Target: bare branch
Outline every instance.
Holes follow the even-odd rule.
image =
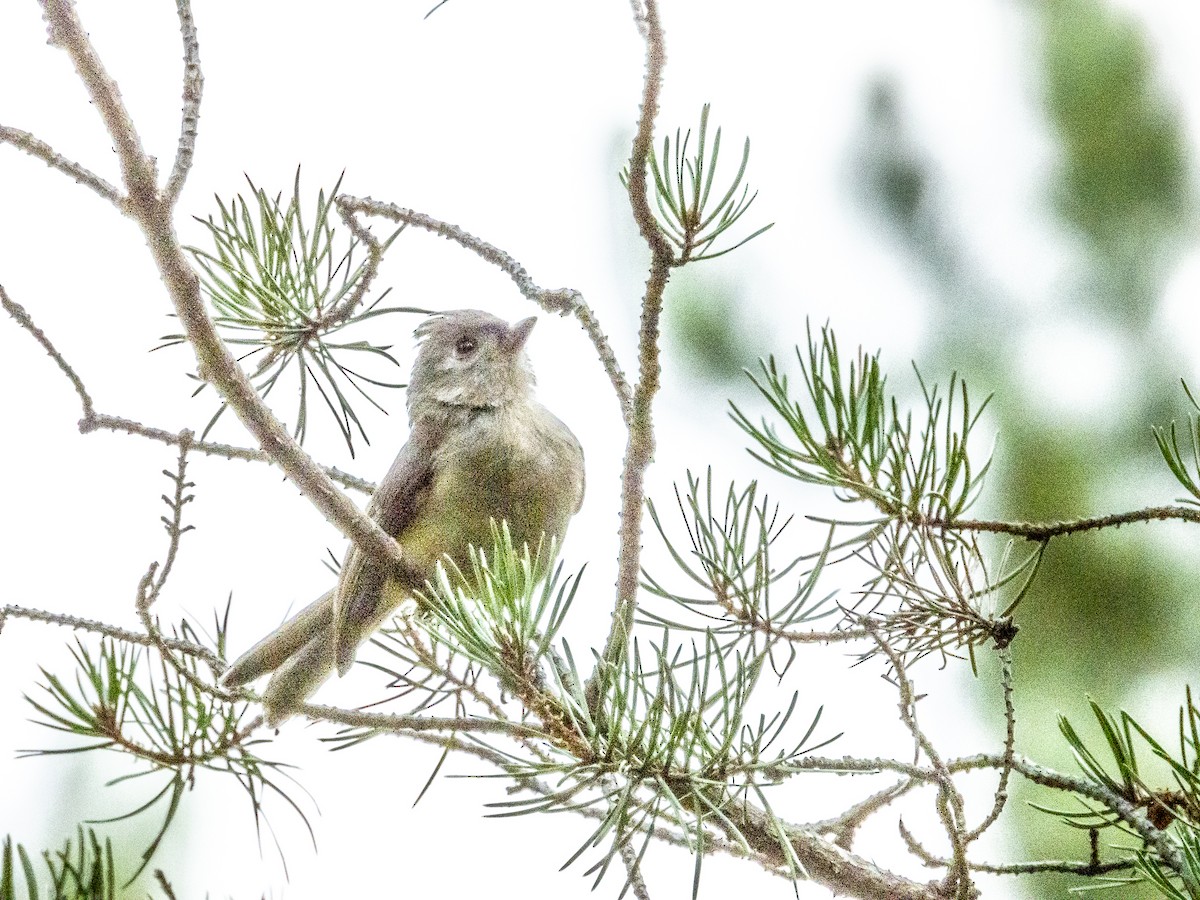
[[[84,411],[78,427],[82,434],[100,430],[118,431],[140,436],[172,446],[180,446],[181,434],[145,425],[132,420],[96,412],[91,398],[81,378],[40,328],[35,324],[25,308],[9,296],[0,284],[0,304],[18,324],[32,335],[68,378],[80,399]],[[221,458],[260,462],[271,462],[270,457],[263,451],[214,442],[190,440],[189,446],[192,450]],[[348,488],[372,495],[375,489],[374,483],[341,471],[335,467],[323,467],[323,471],[333,480]]]
[[[98,413],[80,421],[80,431],[84,434],[99,430],[119,431],[143,437],[172,446],[179,446],[179,434],[119,417]],[[193,441],[190,449],[204,454],[232,460],[272,463],[273,459],[265,451],[208,441]],[[335,467],[321,466],[321,470],[332,480],[347,488],[367,494],[373,494],[376,487],[374,482],[346,473]]]
[[[916,518],[913,523],[944,530],[984,532],[1005,534],[1035,542],[1043,542],[1055,537],[1088,531],[1119,527],[1125,524],[1155,521],[1178,520],[1200,524],[1200,508],[1193,506],[1176,506],[1166,505],[1125,512],[1067,521],[1038,523],[959,519],[948,520]]]
[[[916,720],[916,695],[902,658],[880,634],[868,625],[873,637],[890,662],[899,694],[899,709],[901,719],[912,735],[921,753],[925,754],[937,776],[938,788],[937,806],[939,815],[951,844],[953,861],[949,868],[948,886],[953,886],[956,896],[965,900],[972,895],[970,872],[966,856],[965,815],[963,800],[944,761]]]
[[[100,176],[81,165],[57,153],[53,148],[30,133],[14,128],[0,125],[0,143],[8,143],[43,161],[50,167],[64,173],[78,183],[90,188],[102,197],[120,208],[124,199],[117,188]]]
[[[47,25],[49,43],[66,51],[115,145],[117,158],[128,195],[125,205],[153,203],[157,200],[156,169],[154,159],[145,153],[141,141],[122,99],[117,84],[108,74],[78,18],[72,0],[41,0]]]
[[[198,132],[199,110],[203,88],[203,75],[200,64],[197,33],[192,15],[190,0],[176,0],[184,53],[184,67],[180,134],[174,164],[163,194],[164,203],[174,207],[192,166]]]
[[[1003,756],[1003,764],[1000,768],[1000,775],[992,809],[980,824],[966,834],[963,842],[969,844],[977,839],[996,822],[1007,802],[1009,781],[1012,770],[1012,762],[1015,751],[1015,708],[1013,700],[1013,679],[1011,646],[997,649],[1001,670],[1001,685],[1003,696],[1006,729]]]
[[[650,895],[640,868],[638,855],[630,841],[624,841],[620,847],[620,854],[628,875],[628,883],[632,890],[635,900],[650,900]]]
[[[139,224],[187,337],[197,355],[199,375],[213,384],[268,455],[323,515],[373,558],[387,564],[400,565],[402,554],[398,544],[336,488],[328,476],[303,450],[263,402],[218,335],[203,302],[196,273],[189,265],[172,227],[170,206],[157,195],[155,162],[146,155],[116,85],[107,74],[69,0],[42,0],[51,43],[67,51],[113,139],[128,193],[126,211]]]
[[[1062,773],[1037,763],[1017,753],[1009,754],[979,754],[954,760],[946,764],[950,772],[969,771],[982,768],[1002,768],[1010,758],[1011,769],[1034,783],[1057,790],[1078,794],[1101,803],[1132,828],[1149,845],[1153,847],[1164,864],[1177,872],[1183,871],[1183,861],[1179,847],[1167,830],[1157,828],[1137,805],[1119,794],[1083,777]]]
[[[509,721],[468,717],[434,717],[366,712],[308,703],[299,706],[296,711],[314,720],[331,722],[349,726],[402,735],[418,732],[436,731],[504,734],[517,738],[535,736],[546,737],[542,729]]]
[[[1137,859],[1130,857],[1102,863],[1098,858],[1086,861],[1062,860],[1046,860],[1007,864],[969,863],[972,871],[990,874],[1022,875],[1046,873],[1063,874],[1090,877],[1133,868]],[[934,855],[921,845],[901,823],[901,834],[909,850],[928,867],[943,867],[949,865],[949,861]]]
[[[917,786],[928,783],[923,779],[909,778],[897,782],[869,796],[835,817],[802,826],[807,830],[821,834],[829,833],[834,835],[836,844],[848,850],[852,849],[854,835],[857,830],[869,817],[882,810]]]
[[[379,201],[342,194],[335,199],[343,218],[359,237],[372,246],[373,237],[353,223],[352,212],[381,217],[425,230],[457,243],[508,274],[524,297],[548,312],[560,315],[574,314],[591,340],[617,395],[624,420],[628,423],[631,413],[631,391],[612,348],[581,293],[571,288],[545,289],[536,284],[522,265],[508,253],[456,226],[419,212]]]
[[[334,201],[340,217],[350,230],[353,236],[367,246],[368,258],[363,274],[354,290],[331,308],[316,327],[325,328],[346,320],[350,317],[362,301],[378,273],[378,269],[382,261],[382,248],[377,238],[357,220],[349,208],[339,202],[340,197],[335,197]]]
[[[235,696],[210,682],[200,679],[173,653],[155,618],[151,614],[151,607],[159,598],[173,568],[182,535],[192,528],[182,524],[183,507],[193,499],[188,491],[192,484],[186,481],[187,454],[191,446],[192,435],[189,430],[179,434],[179,451],[175,474],[163,470],[174,483],[173,497],[163,497],[172,510],[171,518],[162,517],[168,536],[168,545],[163,563],[152,562],[138,584],[135,600],[135,608],[146,632],[164,661],[170,665],[180,677],[198,690],[222,701],[231,701]]]
[[[1,283],[0,285],[0,304],[19,325],[31,334],[53,360],[70,381],[81,401],[84,421],[95,417],[93,402],[81,379],[78,375],[41,329],[35,325],[25,308],[10,297]]]
[[[625,652],[635,618],[640,575],[641,527],[645,502],[644,477],[653,456],[655,443],[651,405],[659,386],[660,367],[658,344],[663,295],[675,257],[670,244],[660,232],[647,196],[647,169],[665,62],[665,42],[656,0],[644,0],[645,20],[639,19],[639,31],[644,30],[646,50],[641,110],[633,143],[629,168],[628,191],[634,219],[653,256],[642,302],[638,347],[639,374],[628,422],[628,439],[621,481],[621,517],[616,599],[609,633],[595,673],[597,693],[603,694],[603,683]]]
[[[100,634],[118,641],[155,648],[159,644],[148,635],[95,620],[9,604],[0,608],[0,626],[7,616],[41,622]],[[202,659],[216,672],[224,671],[225,664],[214,652],[207,648],[189,641],[163,637],[162,644],[172,650]]]
[[[732,800],[724,807],[729,820],[737,823],[738,829],[754,851],[780,866],[786,862],[779,841],[786,840],[811,879],[846,895],[875,900],[940,900],[948,895],[940,884],[922,884],[882,869],[868,861],[799,827],[780,822],[777,827],[765,812],[741,801]]]

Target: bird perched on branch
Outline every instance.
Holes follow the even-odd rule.
[[[493,523],[507,522],[514,546],[536,548],[543,539],[561,542],[571,517],[580,509],[584,491],[583,449],[569,428],[534,398],[534,375],[524,348],[537,319],[530,317],[511,325],[482,310],[459,310],[432,316],[414,331],[420,343],[407,391],[410,435],[368,505],[368,514],[401,545],[403,563],[399,568],[379,562],[351,544],[341,568],[338,584],[236,660],[221,678],[226,688],[243,685],[270,671],[274,673],[262,697],[271,723],[286,719],[336,669],[344,675],[352,663],[357,648],[398,605],[433,578],[437,562],[445,556],[465,571],[469,569],[469,547],[491,548]]]

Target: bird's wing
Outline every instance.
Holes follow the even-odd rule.
[[[575,469],[578,474],[576,486],[576,496],[573,513],[578,513],[582,506],[586,488],[586,472],[584,462],[584,455],[582,446],[574,434],[563,424],[563,428],[570,438],[576,457]]]
[[[412,581],[415,588],[423,585],[424,574],[415,572],[397,572],[378,565],[352,543],[343,562],[335,595],[333,622],[335,657],[339,673],[344,674],[351,664],[358,645],[389,610],[381,608],[383,588],[389,576]],[[366,512],[393,538],[401,538],[405,529],[421,511],[433,479],[435,465],[434,455],[440,439],[440,431],[429,425],[416,424],[372,499]]]

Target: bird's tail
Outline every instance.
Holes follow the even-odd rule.
[[[331,589],[239,657],[223,674],[221,682],[224,687],[234,688],[247,684],[265,674],[274,673],[263,695],[268,721],[272,724],[278,724],[319,687],[333,670],[332,622],[334,593]]]
[[[222,676],[221,683],[225,688],[235,688],[246,684],[268,673],[273,673],[262,697],[268,723],[275,726],[285,720],[319,688],[335,669],[334,626],[335,590],[329,590],[235,660]],[[361,602],[351,611],[343,637],[351,647],[349,660],[360,642],[366,640],[387,614],[395,609],[402,594],[395,591],[377,591],[370,602]]]

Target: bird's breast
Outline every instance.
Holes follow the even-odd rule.
[[[434,461],[434,474],[423,510],[404,532],[402,541],[411,558],[432,574],[435,563],[445,553],[461,567],[468,567],[470,545],[490,551],[492,544],[491,521],[507,523],[516,547],[527,544],[534,550],[543,536],[561,541],[569,520],[578,507],[582,488],[582,453],[568,430],[540,405],[514,409],[490,410],[478,414],[445,439]]]

